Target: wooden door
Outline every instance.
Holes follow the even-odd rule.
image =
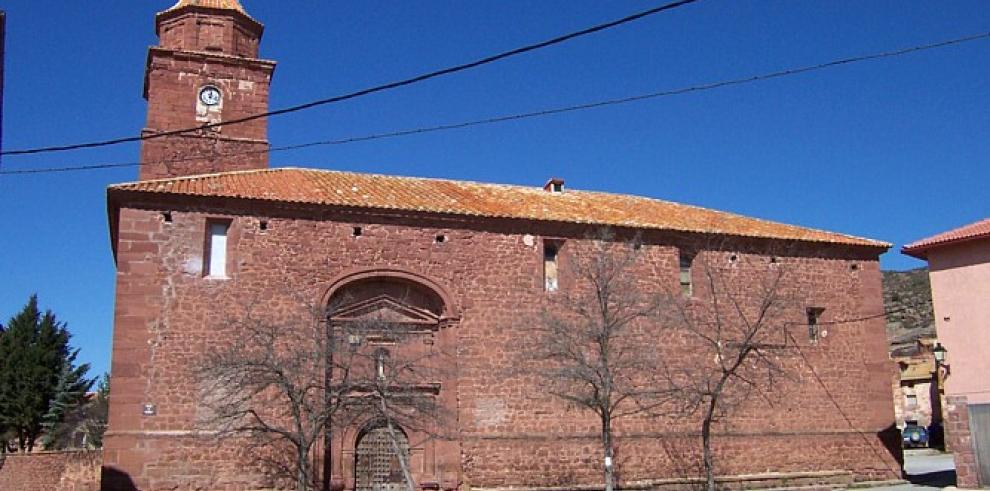
[[[389,439],[388,430],[384,427],[379,427],[367,431],[358,442],[355,454],[355,483],[357,491],[404,491],[405,485],[400,464],[392,443]],[[400,431],[396,431],[396,436],[399,440],[399,449],[408,455],[408,443],[404,435]]]

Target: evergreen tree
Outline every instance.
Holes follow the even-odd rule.
[[[6,453],[8,448],[8,443],[11,437],[9,430],[4,419],[1,412],[0,415],[0,466],[2,466],[3,461],[3,457]],[[0,371],[3,371],[4,359],[2,348],[4,335],[6,331],[5,327],[0,323]]]
[[[85,417],[85,411],[87,403],[86,394],[93,382],[85,378],[85,373],[88,369],[88,364],[73,368],[74,361],[79,351],[74,351],[65,361],[57,384],[54,398],[50,402],[48,410],[42,419],[43,438],[42,443],[46,450],[53,450],[66,448],[73,445],[73,435],[77,430]]]
[[[95,397],[90,400],[86,407],[86,417],[83,423],[83,430],[87,437],[87,446],[91,448],[102,448],[103,436],[107,428],[110,386],[108,374],[105,373],[99,381]]]
[[[85,377],[89,364],[74,366],[77,350],[71,351],[69,345],[70,336],[64,323],[59,322],[51,311],[41,312],[38,307],[37,296],[33,295],[20,313],[11,318],[0,340],[0,426],[5,426],[15,439],[17,449],[21,451],[31,451],[43,430],[44,416],[48,414],[59,393],[60,379],[64,378],[62,403],[71,405],[73,394],[81,391],[83,395],[94,382]]]

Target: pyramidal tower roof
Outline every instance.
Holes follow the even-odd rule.
[[[262,24],[248,14],[239,0],[178,0],[174,5],[156,15],[156,23],[188,9],[210,9],[222,11],[227,11],[246,20],[255,25],[257,29],[264,28]]]
[[[208,8],[234,10],[246,15],[248,14],[238,0],[178,0],[175,5],[174,5],[165,11],[173,11],[188,6],[196,6]]]

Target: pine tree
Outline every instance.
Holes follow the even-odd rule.
[[[90,400],[86,407],[86,415],[82,428],[86,435],[87,439],[87,446],[91,448],[102,448],[103,436],[106,430],[108,422],[108,412],[110,388],[109,377],[107,373],[99,381],[95,397]]]
[[[8,443],[11,437],[9,430],[2,412],[0,412],[0,466],[1,468],[8,448]],[[7,329],[0,323],[0,373],[2,373],[5,359],[3,349],[4,342],[3,339]]]
[[[16,448],[21,451],[31,451],[43,430],[43,418],[48,413],[59,392],[59,382],[65,370],[64,393],[64,402],[71,403],[71,394],[81,389],[83,393],[91,386],[93,381],[85,377],[89,364],[74,366],[77,351],[70,351],[69,342],[70,336],[64,323],[59,322],[51,311],[41,312],[38,307],[37,296],[33,295],[20,313],[11,318],[0,340],[0,426],[6,426],[16,440]]]
[[[56,388],[54,397],[50,402],[48,410],[42,418],[42,427],[43,433],[42,444],[46,450],[52,450],[66,448],[72,444],[72,435],[85,418],[86,393],[93,382],[84,377],[88,364],[73,368],[74,361],[79,351],[71,353],[69,359],[65,360]]]

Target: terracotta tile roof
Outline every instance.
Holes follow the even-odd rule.
[[[927,259],[927,255],[929,250],[955,243],[986,238],[990,238],[990,217],[973,223],[926,238],[904,246],[901,253],[922,259]]]
[[[541,188],[422,178],[403,177],[297,168],[272,169],[230,172],[119,184],[108,188],[108,196],[132,193],[149,193],[185,196],[219,197],[388,210],[397,210],[484,217],[596,224],[625,227],[785,239],[886,248],[891,247],[888,243],[836,233],[794,226],[650,198],[589,191],[566,190],[560,193],[551,193]]]

